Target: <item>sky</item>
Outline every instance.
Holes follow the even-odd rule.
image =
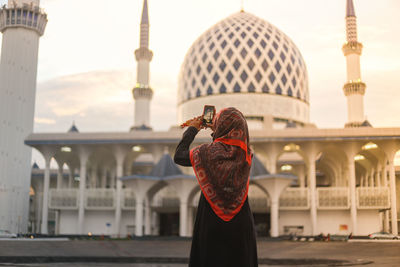
[[[41,6],[48,15],[48,24],[44,35],[40,39],[34,132],[66,132],[74,121],[80,132],[104,132],[127,131],[132,126],[134,105],[131,90],[136,82],[136,63],[133,52],[139,46],[139,26],[143,0],[41,0]],[[346,62],[341,50],[345,37],[345,0],[244,0],[244,10],[270,22],[289,36],[299,48],[306,62],[309,78],[310,102],[310,121],[320,128],[342,128],[347,120],[347,104],[342,88],[346,80]],[[155,130],[166,130],[176,123],[176,108],[178,76],[181,64],[187,51],[196,38],[219,21],[240,10],[241,0],[149,0],[150,48],[154,53],[151,65],[150,84],[154,91],[151,107],[151,124]],[[400,0],[354,0],[358,26],[358,39],[364,46],[361,63],[362,80],[368,85],[364,99],[366,116],[374,127],[400,127],[400,29]],[[0,0],[0,4],[8,2]]]

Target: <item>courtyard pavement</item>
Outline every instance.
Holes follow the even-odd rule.
[[[115,266],[122,267],[126,266],[139,267],[182,267],[187,265],[191,241],[187,239],[157,240],[107,240],[103,241],[87,240],[73,240],[69,241],[63,240],[45,240],[36,239],[32,240],[0,240],[0,266],[63,267],[69,266],[80,267],[87,266],[110,267]],[[326,242],[318,241],[312,242],[276,241],[268,239],[259,239],[258,244],[258,254],[261,266],[359,266],[363,265],[374,266],[400,266],[400,242],[387,242],[383,241],[367,242],[350,242],[336,241]]]

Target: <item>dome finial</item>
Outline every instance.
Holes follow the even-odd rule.
[[[79,131],[75,124],[75,120],[73,120],[72,125],[68,131],[68,133],[79,133]]]
[[[241,7],[240,12],[244,12],[244,0],[241,0]]]

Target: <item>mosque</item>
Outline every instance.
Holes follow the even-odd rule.
[[[252,147],[254,154],[250,176],[249,202],[253,212],[257,231],[260,236],[339,234],[365,235],[382,230],[398,234],[400,187],[394,164],[395,153],[400,149],[400,128],[375,128],[365,119],[363,98],[367,85],[361,80],[360,59],[363,46],[358,40],[355,9],[352,0],[346,0],[346,38],[342,50],[347,62],[347,79],[342,89],[347,100],[348,120],[342,129],[319,129],[309,121],[309,93],[307,68],[300,51],[289,37],[272,24],[243,10],[218,22],[195,40],[185,56],[179,75],[178,102],[178,124],[201,113],[204,105],[215,105],[217,110],[232,105],[242,111],[248,121]],[[171,158],[184,130],[174,125],[167,131],[153,131],[150,122],[150,105],[153,94],[158,92],[150,87],[149,74],[153,53],[149,48],[149,21],[147,0],[144,0],[140,28],[140,46],[135,52],[137,63],[137,82],[131,91],[135,102],[134,123],[129,132],[108,133],[104,132],[81,133],[74,124],[67,133],[31,133],[24,140],[24,144],[40,151],[45,160],[45,170],[33,165],[30,192],[31,198],[27,223],[30,231],[45,234],[102,234],[119,236],[168,235],[191,236],[200,190],[192,169],[176,166]],[[3,42],[7,42],[7,32],[18,30],[27,32],[33,30],[17,19],[26,10],[31,10],[32,6],[10,4],[0,11],[0,30],[4,33]],[[211,141],[210,132],[199,132],[193,145]],[[50,170],[50,159],[56,159],[58,170]],[[2,49],[1,70],[7,68]],[[14,2],[33,2],[37,8],[40,1],[21,1]],[[5,15],[16,14],[16,18]]]

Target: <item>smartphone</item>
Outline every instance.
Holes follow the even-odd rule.
[[[216,111],[215,106],[207,105],[204,106],[203,115],[203,122],[205,125],[209,125],[212,124],[214,116],[215,116]]]

